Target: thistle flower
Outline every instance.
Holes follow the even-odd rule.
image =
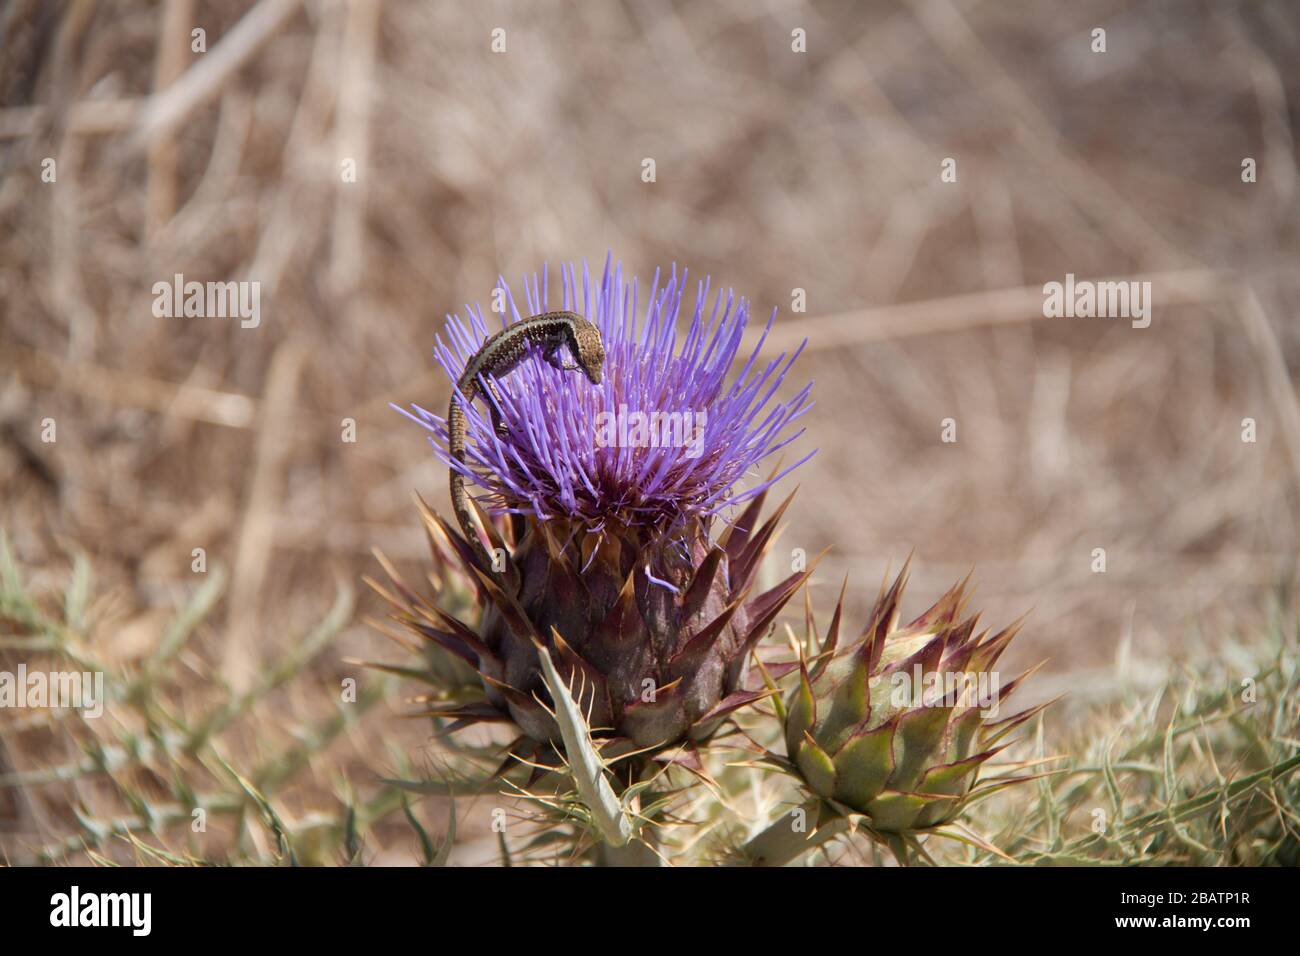
[[[816,795],[868,818],[871,828],[883,834],[898,834],[937,826],[955,818],[970,800],[1024,779],[1004,776],[980,781],[980,769],[1001,750],[1006,736],[1047,705],[1010,715],[1001,714],[1001,706],[1027,674],[1002,685],[995,664],[1020,628],[1019,621],[996,633],[976,632],[976,617],[963,618],[966,582],[960,582],[908,626],[899,627],[899,605],[909,569],[905,566],[888,590],[883,589],[859,641],[847,647],[838,647],[843,594],[833,616],[826,642],[809,667],[801,662],[799,678],[783,707],[788,765]]]
[[[678,520],[725,515],[809,459],[811,452],[774,476],[741,489],[738,483],[801,434],[789,428],[811,407],[809,384],[784,403],[772,399],[802,348],[759,365],[758,354],[775,317],[774,309],[760,340],[729,385],[750,315],[748,301],[717,292],[708,308],[709,281],[698,284],[690,324],[678,348],[678,322],[688,281],[674,269],[662,287],[658,270],[640,320],[637,280],[624,281],[621,266],[607,261],[600,283],[595,286],[584,263],[580,290],[575,268],[563,269],[562,303],[549,303],[547,275],[525,282],[526,308],[521,312],[503,279],[499,287],[513,321],[554,308],[578,311],[599,328],[606,348],[603,384],[591,388],[544,361],[527,362],[495,385],[506,432],[498,434],[487,406],[468,410],[470,466],[450,461],[446,423],[441,417],[414,405],[414,419],[430,430],[441,461],[460,470],[485,493],[481,499],[489,511],[578,520],[597,531],[607,523],[661,529]],[[438,338],[435,357],[453,383],[491,332],[481,308],[467,307],[468,321],[449,315],[445,340]]]
[[[802,434],[791,428],[811,405],[808,385],[784,402],[773,399],[799,352],[760,363],[759,352],[775,313],[748,357],[737,365],[750,307],[731,293],[709,296],[708,282],[699,283],[686,330],[677,329],[686,289],[686,273],[655,276],[642,313],[637,284],[608,260],[599,282],[569,266],[562,271],[560,302],[549,301],[547,273],[524,282],[526,308],[519,309],[503,279],[500,286],[511,320],[559,308],[583,314],[601,333],[606,355],[599,386],[542,360],[528,360],[484,390],[492,406],[467,408],[467,463],[451,461],[445,420],[417,406],[407,415],[429,430],[440,458],[477,486],[484,512],[509,519],[486,530],[499,562],[490,576],[477,569],[469,543],[443,519],[425,510],[429,530],[446,543],[477,591],[478,615],[466,621],[401,586],[390,598],[406,626],[468,662],[482,677],[482,697],[437,705],[431,713],[458,721],[511,720],[523,732],[513,752],[542,759],[562,739],[539,670],[539,648],[544,648],[606,746],[652,750],[710,736],[730,712],[763,694],[744,688],[748,654],[811,571],[801,569],[762,594],[752,594],[758,567],[788,500],[761,526],[758,517],[768,488],[812,454],[761,479],[757,467]],[[453,383],[490,333],[482,309],[469,308],[467,320],[450,316],[435,355]]]

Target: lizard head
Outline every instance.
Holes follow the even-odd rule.
[[[600,384],[602,379],[602,368],[605,357],[605,350],[600,333],[596,326],[584,320],[574,323],[572,349],[583,371],[592,384]]]

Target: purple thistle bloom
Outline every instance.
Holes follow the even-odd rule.
[[[689,322],[678,328],[687,277],[674,268],[663,283],[658,271],[643,307],[636,286],[609,258],[598,281],[572,265],[561,269],[559,301],[549,300],[547,271],[525,280],[521,309],[500,279],[506,326],[554,309],[581,312],[600,333],[604,354],[599,376],[565,368],[562,359],[597,361],[590,327],[578,328],[580,356],[556,355],[548,336],[521,357],[514,348],[523,339],[506,337],[509,372],[476,384],[474,404],[464,403],[465,463],[451,462],[445,420],[416,406],[409,416],[426,428],[441,459],[480,489],[485,510],[513,514],[506,554],[493,551],[491,578],[472,545],[436,515],[426,515],[426,528],[440,528],[451,551],[441,554],[475,584],[476,622],[462,621],[403,587],[389,597],[411,629],[473,666],[483,678],[483,700],[450,700],[436,714],[461,724],[507,717],[521,729],[521,754],[545,766],[565,736],[547,702],[539,647],[544,647],[561,678],[578,691],[586,721],[633,762],[624,783],[641,778],[647,754],[666,746],[694,745],[716,733],[734,710],[767,695],[765,690],[746,687],[747,662],[782,610],[813,572],[806,566],[756,595],[754,584],[786,506],[759,521],[766,489],[810,456],[765,479],[758,468],[801,434],[793,426],[811,406],[809,384],[785,402],[774,398],[799,351],[761,363],[758,356],[776,313],[746,359],[738,355],[749,317],[749,305],[729,292],[709,296],[708,282],[698,283]],[[482,308],[469,308],[466,319],[450,315],[435,354],[446,375],[458,383],[490,334]],[[743,533],[713,536],[712,517]],[[749,500],[739,518],[722,514]]]
[[[758,353],[776,315],[774,309],[761,338],[733,380],[728,381],[750,315],[747,300],[719,292],[706,313],[709,281],[698,284],[690,325],[679,341],[677,327],[687,276],[674,267],[662,289],[658,270],[639,322],[637,280],[624,281],[621,265],[607,259],[603,276],[595,285],[584,262],[580,286],[575,266],[562,267],[561,303],[549,302],[547,270],[524,281],[526,309],[518,308],[504,279],[499,280],[513,322],[556,307],[581,313],[600,330],[606,350],[602,385],[593,385],[579,373],[557,369],[535,356],[496,382],[506,434],[496,434],[487,398],[467,408],[468,436],[465,467],[453,464],[448,457],[445,419],[416,405],[408,416],[430,431],[437,455],[485,492],[480,500],[490,511],[532,514],[538,519],[574,518],[597,530],[609,522],[655,530],[692,516],[706,519],[751,498],[812,457],[813,451],[770,478],[739,487],[743,479],[757,479],[759,464],[803,433],[790,428],[811,406],[809,383],[784,403],[772,399],[802,348],[759,366]],[[450,315],[434,352],[439,365],[454,383],[490,333],[481,307],[467,307],[468,321]]]

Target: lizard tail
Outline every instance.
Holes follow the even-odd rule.
[[[454,467],[449,469],[450,479],[449,487],[453,510],[466,540],[479,558],[484,570],[492,568],[492,560],[479,536],[465,483],[465,476]],[[450,401],[447,420],[449,436],[449,455],[454,462],[463,464],[466,438],[467,422],[464,411],[457,396],[453,395]]]

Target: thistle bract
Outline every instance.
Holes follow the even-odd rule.
[[[674,271],[662,286],[658,273],[641,313],[636,284],[608,262],[599,284],[572,268],[563,271],[562,302],[548,302],[546,278],[526,283],[527,307],[522,314],[506,290],[512,319],[558,307],[579,312],[600,329],[606,353],[601,385],[538,360],[526,361],[508,376],[488,384],[503,427],[495,427],[491,408],[470,408],[467,476],[480,490],[483,509],[505,519],[489,526],[489,551],[499,556],[492,574],[479,570],[465,538],[430,511],[425,518],[477,588],[478,612],[465,621],[405,590],[393,598],[406,625],[470,663],[482,677],[482,700],[450,702],[433,713],[466,721],[510,719],[532,743],[557,742],[560,737],[539,674],[538,646],[545,647],[597,733],[645,749],[709,736],[730,711],[761,695],[744,687],[748,653],[811,571],[799,571],[765,592],[753,594],[757,571],[784,507],[760,522],[762,502],[770,485],[804,459],[762,478],[755,468],[799,434],[789,428],[810,406],[807,385],[786,402],[772,401],[795,356],[758,362],[759,341],[744,362],[736,361],[749,314],[746,302],[720,293],[711,300],[702,282],[685,330],[677,329],[686,279]],[[451,317],[437,358],[453,382],[489,334],[483,313],[474,308],[466,321]],[[432,432],[439,454],[447,461],[445,422],[418,407],[412,416]]]
[[[995,664],[1019,628],[1019,622],[997,633],[975,632],[976,617],[961,618],[965,600],[965,582],[958,584],[911,624],[899,627],[899,605],[907,574],[906,567],[888,590],[882,591],[860,640],[844,649],[837,646],[842,604],[835,611],[825,648],[810,665],[801,664],[798,683],[785,702],[785,738],[788,758],[809,788],[820,796],[869,817],[872,828],[888,834],[937,826],[958,816],[966,802],[986,787],[995,788],[1014,781],[1005,778],[979,783],[980,767],[1001,750],[1000,741],[1041,708],[1007,716],[1001,705],[1026,674],[1002,685]]]

